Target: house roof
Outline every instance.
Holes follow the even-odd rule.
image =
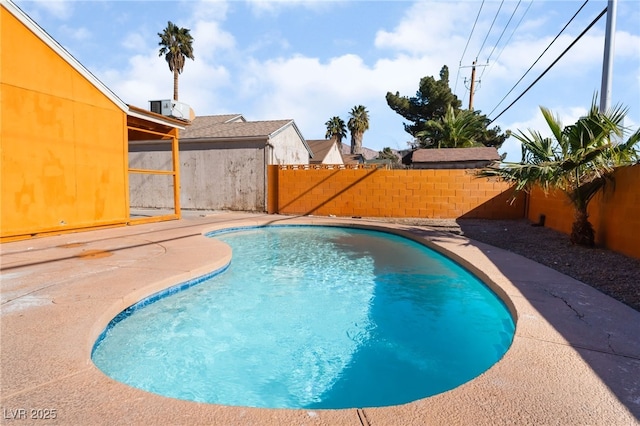
[[[225,116],[199,116],[194,119],[189,127],[181,133],[181,139],[236,139],[240,138],[265,139],[278,133],[289,125],[293,124],[293,120],[289,119],[283,120],[255,121],[233,121],[223,120]]]
[[[242,114],[221,114],[219,115],[212,115],[199,117],[199,126],[209,126],[209,125],[226,123],[235,122],[245,122],[247,121]]]
[[[186,129],[181,131],[180,140],[203,141],[263,141],[266,143],[270,138],[275,136],[291,126],[295,130],[310,156],[313,156],[313,152],[302,135],[295,123],[293,119],[256,121],[247,121],[240,115],[228,115],[224,116],[219,115],[215,116],[202,116],[196,117]]]
[[[311,149],[313,153],[313,162],[322,162],[326,157],[330,151],[333,146],[337,143],[335,139],[323,139],[319,140],[307,140],[307,143]]]
[[[413,151],[410,158],[412,163],[435,162],[456,162],[479,161],[496,161],[500,160],[500,155],[495,147],[474,147],[470,148],[453,148],[431,149],[418,149]]]
[[[344,164],[357,164],[362,163],[364,162],[364,158],[362,154],[346,154],[342,154]]]

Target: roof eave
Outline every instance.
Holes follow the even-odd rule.
[[[184,130],[187,123],[177,119],[165,116],[159,114],[144,110],[138,107],[127,105],[127,115],[149,121],[154,123],[171,127],[176,128],[180,130]]]
[[[187,142],[195,142],[199,143],[206,142],[237,142],[241,141],[258,142],[268,143],[269,139],[269,135],[262,135],[258,136],[247,136],[225,137],[209,137],[187,138],[180,138],[180,141],[184,143]]]

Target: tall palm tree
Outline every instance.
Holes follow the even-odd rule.
[[[182,71],[184,67],[186,57],[194,60],[193,49],[193,38],[190,34],[190,30],[185,28],[181,28],[169,21],[167,26],[162,33],[157,33],[160,38],[159,46],[162,46],[159,51],[159,56],[164,55],[170,69],[173,73],[174,86],[173,91],[173,99],[178,101],[178,76]]]
[[[346,137],[346,126],[344,121],[338,116],[334,116],[325,123],[327,130],[325,135],[325,139],[336,138],[340,152],[342,152],[342,139]]]
[[[425,124],[426,130],[416,133],[416,137],[420,140],[420,146],[424,148],[460,148],[478,146],[484,146],[478,141],[485,130],[483,119],[477,112],[469,110],[461,110],[456,114],[453,107],[449,105],[444,117],[436,120],[428,120]]]
[[[563,127],[558,117],[554,117],[550,110],[541,107],[542,113],[552,134],[552,138],[545,138],[539,132],[530,130],[528,135],[521,132],[513,135],[522,143],[522,159],[520,163],[505,162],[498,167],[484,169],[479,175],[484,176],[497,176],[515,183],[516,192],[523,190],[528,191],[535,185],[539,185],[546,193],[551,189],[559,189],[567,196],[575,211],[575,217],[570,237],[572,243],[582,245],[593,246],[595,238],[593,227],[588,220],[588,206],[591,199],[613,179],[614,168],[637,163],[640,158],[635,146],[640,140],[640,129],[636,130],[626,142],[617,143],[611,139],[623,137],[624,129],[621,124],[628,109],[617,106],[605,112],[599,112],[594,98],[589,114],[579,119],[575,124]]]
[[[350,116],[347,125],[351,135],[351,154],[362,154],[362,146],[363,134],[369,127],[369,119],[368,112],[364,106],[359,105],[353,107],[349,114]]]

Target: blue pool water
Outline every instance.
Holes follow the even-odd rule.
[[[229,244],[234,252],[230,266],[223,272],[168,297],[156,297],[116,318],[97,342],[91,358],[106,375],[137,388],[175,398],[228,405],[279,408],[337,408],[383,406],[404,403],[446,391],[476,377],[500,359],[511,344],[515,325],[506,307],[481,281],[447,258],[409,239],[381,232],[335,227],[290,226],[243,229],[211,235]]]

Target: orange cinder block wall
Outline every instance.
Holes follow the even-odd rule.
[[[593,198],[588,207],[589,220],[594,227],[597,244],[633,257],[640,258],[640,165],[617,169],[614,175],[615,184]],[[528,218],[536,223],[541,215],[545,215],[545,226],[569,234],[574,220],[574,210],[565,195],[559,191],[550,193],[546,197],[542,189],[536,188],[531,193],[529,199]]]
[[[510,204],[511,188],[508,184],[485,178],[475,178],[474,171],[462,170],[389,170],[380,168],[366,169],[285,169],[278,166],[270,166],[269,213],[349,216],[448,218],[492,218],[515,219],[524,217],[524,198],[520,197],[515,203]]]
[[[128,180],[126,171],[127,145],[126,113],[5,8],[0,6],[0,33],[1,153],[1,204],[0,235],[3,239],[57,231],[125,223],[129,215],[127,202]]]

